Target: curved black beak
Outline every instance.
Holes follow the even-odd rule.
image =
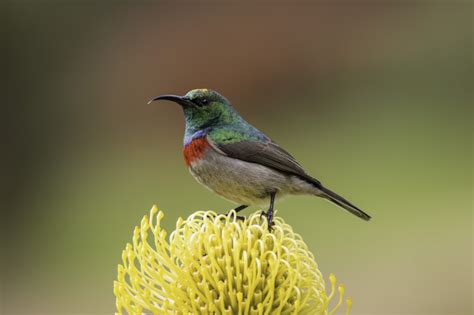
[[[149,101],[148,104],[149,104],[155,101],[162,100],[166,100],[171,101],[177,103],[182,106],[189,106],[193,104],[190,100],[182,96],[172,95],[161,95],[159,96],[154,98]]]

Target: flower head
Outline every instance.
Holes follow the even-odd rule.
[[[164,214],[153,207],[149,216],[144,216],[140,227],[135,228],[132,244],[127,244],[122,256],[123,264],[118,266],[118,277],[114,284],[116,303],[118,313],[139,314],[144,312],[159,314],[333,314],[343,301],[344,287],[339,285],[339,302],[330,312],[328,305],[335,293],[336,283],[334,275],[330,275],[331,287],[331,294],[326,293],[324,280],[313,256],[300,236],[293,232],[292,228],[279,217],[275,218],[273,231],[269,233],[265,222],[257,212],[245,220],[239,220],[233,211],[229,216],[208,212],[198,211],[185,220],[180,218],[168,241],[166,231],[162,230],[160,224]],[[347,299],[348,313],[351,301]]]

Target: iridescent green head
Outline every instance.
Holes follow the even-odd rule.
[[[180,105],[183,109],[186,122],[186,128],[189,132],[201,130],[208,127],[212,127],[222,125],[231,124],[241,119],[228,100],[224,97],[215,91],[207,89],[196,89],[190,91],[183,96],[171,95],[162,95],[155,98],[150,101],[163,100],[167,100],[172,101]]]

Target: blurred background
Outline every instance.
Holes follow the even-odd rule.
[[[4,83],[6,99],[2,105],[3,130],[7,145],[3,153],[2,187],[1,314],[110,314],[115,310],[112,288],[122,251],[143,215],[155,204],[165,211],[164,228],[171,231],[178,217],[185,217],[196,210],[226,211],[234,205],[205,190],[187,173],[182,156],[183,119],[180,108],[170,103],[145,104],[151,97],[166,93],[183,94],[192,88],[213,88],[227,97],[246,119],[260,128],[297,157],[311,174],[374,216],[368,224],[319,199],[310,197],[290,197],[278,206],[278,213],[300,233],[313,251],[324,275],[334,272],[354,301],[353,314],[472,314],[473,275],[472,192],[472,89],[473,83],[472,43],[473,9],[471,1],[364,1],[356,4],[342,1],[289,4],[191,4],[102,1],[2,1],[1,18]]]

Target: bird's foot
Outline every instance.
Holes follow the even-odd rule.
[[[273,210],[271,207],[266,213],[266,215],[268,227],[269,232],[272,232],[273,228],[273,226],[276,224],[273,221]]]
[[[239,220],[245,221],[246,219],[246,217],[244,216],[235,215],[235,217],[238,221]],[[226,213],[225,212],[225,216],[231,216],[232,214],[232,210]]]
[[[273,221],[273,211],[270,211],[266,212],[262,210],[260,214],[260,218],[261,220],[263,216],[264,217],[266,218],[269,232],[272,232],[273,230],[273,226],[276,224]]]
[[[268,227],[268,231],[271,232],[273,231],[273,226],[274,228],[275,224],[272,220],[272,222],[269,222]]]
[[[246,220],[246,217],[244,216],[239,216],[236,214],[249,206],[246,205],[241,205],[237,207],[228,211],[225,215],[227,216],[231,215],[232,211],[234,211],[236,215],[235,216],[236,219],[238,220],[242,220],[242,221]]]

